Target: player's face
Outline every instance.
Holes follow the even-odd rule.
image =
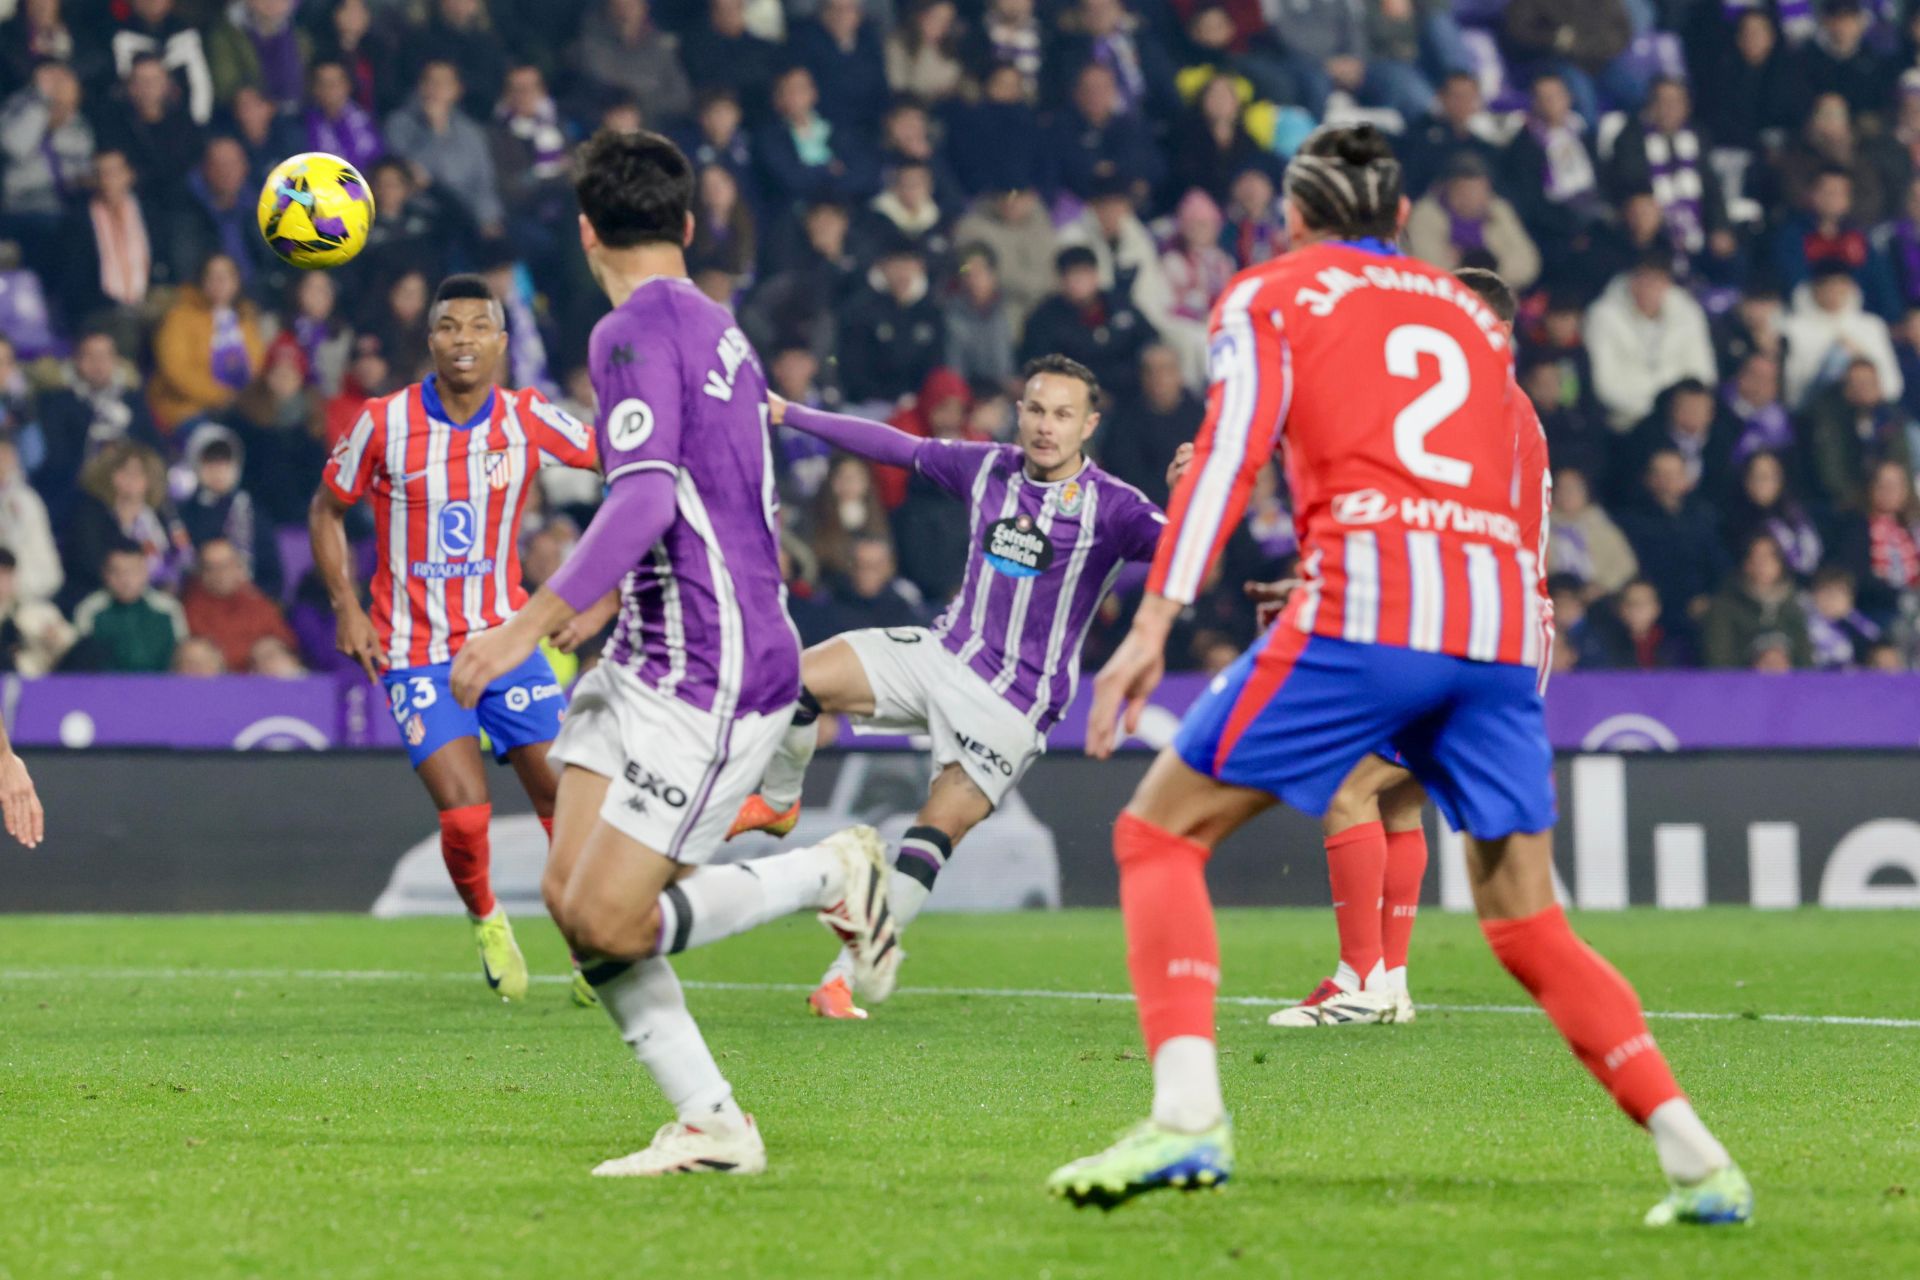
[[[484,299],[459,298],[444,303],[434,310],[429,336],[429,344],[437,377],[458,394],[472,390],[493,378],[506,345],[506,336],[498,320],[496,305]]]
[[[1028,380],[1019,409],[1018,440],[1031,472],[1043,478],[1062,478],[1079,468],[1083,447],[1100,419],[1091,402],[1089,388],[1080,379],[1053,373],[1041,373]]]

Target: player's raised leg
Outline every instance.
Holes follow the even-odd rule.
[[[947,763],[935,777],[927,801],[900,840],[889,881],[889,901],[899,928],[906,929],[923,909],[938,879],[961,840],[993,811],[994,804],[958,763]],[[809,1006],[817,1015],[831,1019],[864,1019],[868,1014],[855,1003],[853,991],[856,959],[851,950],[844,946],[809,999]]]
[[[870,715],[874,709],[874,693],[858,656],[847,642],[836,637],[804,651],[801,664],[802,692],[789,727],[780,742],[757,791],[744,802],[727,834],[729,839],[749,831],[765,831],[778,837],[788,834],[799,819],[804,777],[818,746],[818,720],[821,714]]]
[[[705,1171],[752,1173],[765,1168],[764,1149],[750,1119],[741,1112],[695,1025],[668,959],[671,954],[720,940],[801,909],[821,910],[852,935],[857,955],[891,944],[884,899],[885,863],[876,832],[857,827],[816,846],[746,864],[712,867],[679,864],[654,847],[621,828],[636,826],[628,801],[645,790],[624,779],[618,784],[591,770],[572,767],[562,776],[554,862],[567,870],[565,884],[550,891],[558,900],[557,920],[612,1020],[675,1110],[676,1120],[661,1129],[647,1148],[596,1168],[603,1177]],[[660,783],[662,799],[676,784]]]
[[[491,806],[478,740],[463,734],[448,741],[420,764],[417,772],[438,810],[442,856],[455,889],[467,909],[488,985],[508,1001],[524,999],[528,990],[528,970],[504,910],[495,899],[490,881],[490,832]]]
[[[1214,1007],[1220,978],[1218,941],[1205,879],[1205,865],[1218,842],[1274,802],[1268,794],[1218,782],[1189,768],[1172,749],[1161,753],[1114,828],[1114,849],[1120,877],[1120,900],[1127,938],[1127,959],[1153,1075],[1152,1114],[1107,1149],[1062,1167],[1049,1178],[1049,1190],[1077,1204],[1109,1208],[1144,1192],[1164,1187],[1195,1189],[1224,1183],[1234,1168],[1232,1133],[1219,1086]]]
[[[1753,1205],[1752,1187],[1724,1147],[1698,1117],[1650,1033],[1634,989],[1616,969],[1577,937],[1554,898],[1551,875],[1551,831],[1469,841],[1469,870],[1482,929],[1497,958],[1542,1007],[1575,1054],[1630,1118],[1649,1130],[1671,1191],[1647,1216],[1648,1225],[1736,1223],[1750,1221]]]

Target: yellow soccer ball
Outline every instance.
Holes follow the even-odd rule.
[[[280,163],[267,178],[258,201],[259,228],[269,247],[283,260],[301,269],[328,269],[346,264],[364,248],[374,215],[374,200],[368,181],[350,162],[328,153],[311,152],[293,156]]]

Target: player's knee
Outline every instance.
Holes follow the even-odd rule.
[[[1343,785],[1333,796],[1322,819],[1323,830],[1326,835],[1335,835],[1378,818],[1373,796]]]
[[[575,950],[616,959],[639,959],[651,954],[656,950],[660,927],[660,916],[657,903],[649,902],[643,910],[636,910],[629,904],[611,902],[600,896],[579,893],[576,886],[566,895],[564,910],[566,919],[563,929]]]

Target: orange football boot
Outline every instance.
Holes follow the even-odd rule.
[[[865,1020],[868,1016],[867,1012],[854,1004],[852,992],[844,977],[835,976],[824,983],[809,996],[807,1003],[815,1015],[823,1018],[845,1020]]]
[[[801,805],[798,800],[785,812],[776,812],[761,795],[756,793],[748,797],[743,803],[725,838],[729,840],[749,831],[764,831],[776,837],[783,837],[794,829],[801,812]]]

